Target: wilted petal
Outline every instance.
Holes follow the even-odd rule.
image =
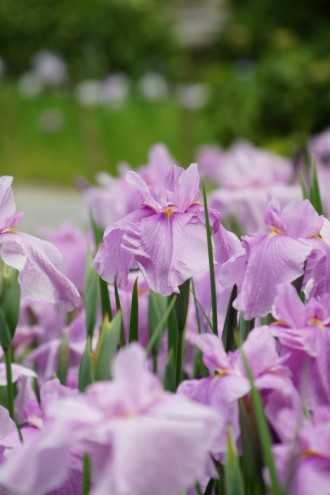
[[[61,271],[62,257],[58,250],[51,244],[30,235],[21,233],[9,232],[0,235],[1,251],[1,256],[5,263],[19,271],[19,280],[22,296],[33,300],[50,302],[55,303],[60,311],[69,311],[80,305],[81,299],[78,291],[70,280],[65,277]]]

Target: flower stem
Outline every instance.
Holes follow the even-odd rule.
[[[7,397],[9,414],[13,421],[15,421],[14,406],[14,391],[12,377],[12,370],[11,366],[12,362],[11,355],[12,357],[11,348],[11,347],[4,352],[5,356],[6,369],[7,383]]]

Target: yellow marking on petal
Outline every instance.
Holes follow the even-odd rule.
[[[317,238],[322,240],[322,238],[319,233],[315,232],[317,233],[314,233],[308,236],[308,238]]]
[[[319,453],[312,450],[306,449],[308,450],[303,451],[301,455],[303,457],[309,457],[314,456],[321,457]]]
[[[165,215],[166,215],[168,219],[173,213],[172,207],[167,207],[165,211]]]
[[[272,322],[270,326],[277,325],[284,326],[288,326],[286,322],[279,320]]]
[[[124,419],[131,420],[135,418],[135,415],[133,413],[127,412],[122,415],[122,416]]]
[[[212,382],[216,381],[219,378],[223,376],[231,374],[230,373],[230,371],[225,369],[219,369],[221,370],[216,370],[215,375],[212,379]]]
[[[269,239],[275,236],[276,235],[282,234],[281,233],[279,230],[275,229],[268,235],[268,239]]]
[[[322,330],[326,329],[325,328],[325,327],[320,320],[316,318],[313,318],[309,320],[308,323],[309,326],[315,326],[321,329]]]
[[[196,201],[192,203],[191,206],[196,205],[202,205],[202,202],[198,201]]]

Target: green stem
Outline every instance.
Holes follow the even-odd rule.
[[[91,467],[90,462],[90,458],[88,454],[84,454],[83,463],[83,480],[82,495],[89,495],[91,482],[90,481],[90,469]]]
[[[184,344],[184,328],[183,330],[179,328],[178,331],[177,337],[176,362],[176,389],[181,382],[182,378],[182,376],[183,356]]]
[[[207,238],[208,256],[209,260],[210,282],[211,293],[212,313],[212,329],[214,334],[218,336],[217,303],[216,288],[215,277],[215,273],[213,253],[212,238],[212,230],[210,224],[207,202],[206,192],[204,184],[202,184],[202,188],[204,205],[204,210],[206,230]]]
[[[10,348],[4,352],[5,356],[6,369],[7,383],[7,392],[8,408],[10,416],[11,417],[14,422],[15,420],[14,407],[14,391],[12,377],[12,370],[11,366],[12,362],[11,355],[11,348]]]

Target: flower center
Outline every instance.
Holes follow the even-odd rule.
[[[177,209],[173,203],[169,204],[165,207],[164,212],[167,218],[170,218],[173,213],[177,211]]]
[[[308,322],[308,325],[311,326],[315,326],[323,330],[325,329],[325,327],[319,319],[315,318],[311,318]]]

